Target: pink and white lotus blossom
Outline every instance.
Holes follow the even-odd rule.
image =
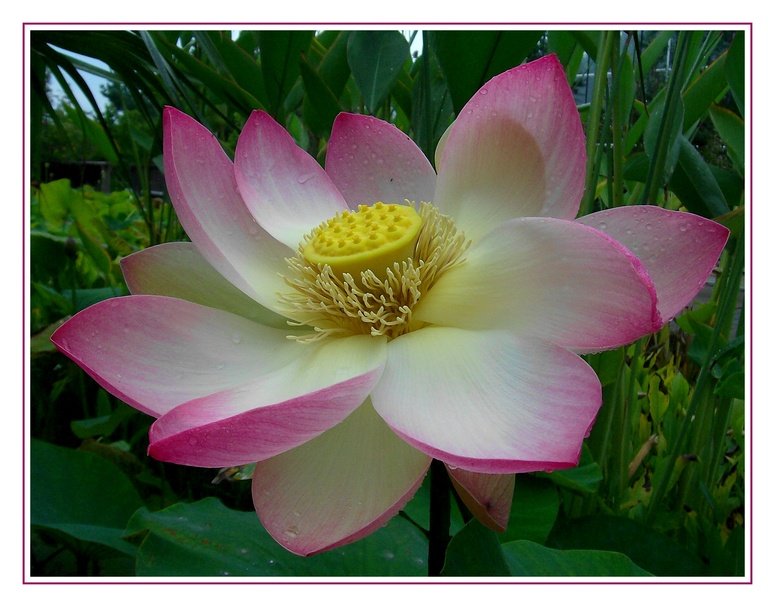
[[[495,76],[467,103],[436,149],[435,169],[409,137],[387,122],[361,115],[339,114],[333,126],[323,170],[265,111],[253,112],[241,133],[233,164],[212,134],[193,119],[170,107],[164,112],[164,161],[170,197],[191,242],[161,244],[130,256],[121,263],[131,296],[103,301],[77,314],[54,334],[54,343],[113,395],[157,419],[150,429],[149,455],[164,461],[213,468],[254,463],[253,500],[261,521],[274,538],[292,552],[307,555],[353,541],[384,525],[416,493],[433,457],[445,462],[456,486],[475,513],[498,528],[506,525],[514,473],[573,467],[602,401],[599,379],[578,354],[618,347],[659,329],[693,299],[715,265],[729,233],[724,227],[700,217],[650,206],[616,208],[575,219],[584,187],[585,149],[582,126],[561,64],[551,55]]]

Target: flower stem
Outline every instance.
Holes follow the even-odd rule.
[[[450,521],[450,482],[444,464],[438,460],[433,460],[430,469],[430,521],[428,559],[428,576],[439,576],[444,564],[446,549],[450,539],[449,533]]]

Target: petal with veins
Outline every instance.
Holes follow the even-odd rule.
[[[253,216],[272,236],[294,249],[302,242],[305,235],[322,222],[348,207],[346,202],[318,162],[297,145],[289,133],[264,111],[257,110],[252,113],[240,134],[235,154],[235,171],[239,190]]]
[[[415,447],[448,464],[472,471],[493,474],[556,469],[576,465],[582,441],[596,414],[601,402],[600,384],[593,370],[578,356],[559,347],[537,340],[515,336],[505,331],[471,331],[449,328],[427,328],[398,337],[389,343],[388,358],[382,378],[372,394],[373,406],[393,430]]]
[[[232,164],[215,138],[205,127],[180,111],[167,107],[164,111],[164,161],[167,186],[178,217],[188,236],[211,266],[242,291],[266,307],[276,311],[276,293],[286,288],[279,274],[287,268],[286,260],[292,253],[290,249],[277,241],[259,226],[248,211],[238,192]]]
[[[80,312],[69,320],[53,334],[52,340],[60,350],[80,366],[109,392],[142,411],[158,417],[181,403],[240,385],[257,375],[286,364],[298,354],[298,345],[287,339],[287,331],[264,326],[227,312],[172,298],[153,295],[135,295],[102,301]]]
[[[194,244],[189,242],[172,242],[153,246],[121,259],[121,268],[128,287],[132,294],[162,295],[185,300],[234,313],[262,324],[279,328],[288,328],[287,319],[265,308],[239,290],[215,270],[197,250]]]
[[[340,112],[334,123],[326,157],[326,171],[344,196],[351,207],[356,208],[358,204],[370,205],[378,201],[403,204],[406,199],[416,203],[433,201],[436,176],[431,164],[414,142],[404,133],[393,125],[373,117]]]
[[[378,529],[400,510],[420,486],[430,463],[430,458],[399,439],[374,411],[368,400],[340,424],[302,446],[257,464],[253,476],[253,501],[263,525],[276,540],[290,551],[302,555],[309,555],[354,541]]]
[[[620,242],[635,254],[644,265],[656,288],[658,310],[663,321],[671,319],[690,303],[704,285],[716,264],[729,236],[729,230],[720,224],[693,214],[667,210],[654,206],[641,205],[616,208],[598,212],[578,219],[577,221],[600,230]]]
[[[180,405],[158,419],[151,428],[149,453],[157,459],[188,465],[207,467],[219,467],[245,464],[274,456],[313,438],[341,421],[364,401],[380,377],[385,359],[385,340],[362,335],[329,340],[315,344],[293,344],[296,356],[290,361],[241,384]]]
[[[654,287],[643,265],[629,250],[605,234],[576,222],[547,218],[518,218],[507,222],[473,245],[467,253],[465,262],[448,270],[418,304],[414,319],[438,325],[477,329],[500,328],[535,337],[582,352],[602,350],[623,345],[658,329],[662,324],[657,311]]]
[[[508,525],[515,484],[515,474],[483,474],[449,466],[446,466],[454,487],[466,506],[477,519],[483,524],[494,531],[501,532],[505,531]]]
[[[540,216],[574,219],[583,192],[586,160],[584,135],[578,112],[562,66],[555,56],[551,55],[504,72],[487,82],[464,107],[440,143],[441,148],[437,155],[438,177],[435,200],[441,211],[453,217],[470,238],[477,238],[504,221],[515,217]]]

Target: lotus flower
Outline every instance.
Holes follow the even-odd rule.
[[[253,478],[254,507],[268,532],[291,552],[308,555],[353,541],[384,525],[418,489],[433,457],[444,462],[468,506],[492,527],[506,526],[514,473],[565,468],[577,464],[581,446],[601,404],[601,383],[579,354],[617,347],[657,330],[692,300],[714,267],[729,234],[723,226],[693,215],[649,206],[614,208],[575,220],[584,187],[585,151],[582,125],[560,63],[550,55],[495,76],[469,101],[438,145],[435,170],[411,139],[388,123],[364,115],[340,114],[333,125],[323,170],[266,112],[254,111],[241,132],[233,164],[212,135],[196,121],[171,107],[164,112],[164,159],[168,189],[179,218],[191,241],[152,246],[121,261],[131,296],[103,301],[77,314],[54,334],[53,342],[110,393],[157,419],[150,429],[149,454],[159,460],[200,467],[236,466],[257,462]]]

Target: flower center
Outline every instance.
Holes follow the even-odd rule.
[[[347,273],[356,276],[365,271],[372,270],[379,274],[395,262],[405,260],[412,256],[423,221],[413,207],[379,202],[372,206],[360,205],[357,211],[345,211],[315,228],[303,249],[303,255],[311,264],[328,265],[334,273],[341,275]]]
[[[455,225],[452,219],[442,214],[431,204],[422,201],[418,212],[413,205],[387,205],[379,202],[371,206],[360,205],[357,211],[346,211],[323,223],[306,236],[294,257],[287,259],[289,270],[284,279],[291,289],[279,295],[279,301],[292,324],[311,327],[315,332],[289,338],[308,342],[339,335],[368,334],[392,339],[421,327],[423,323],[413,320],[412,311],[421,298],[430,291],[440,276],[450,268],[464,261],[463,255],[470,243]]]

